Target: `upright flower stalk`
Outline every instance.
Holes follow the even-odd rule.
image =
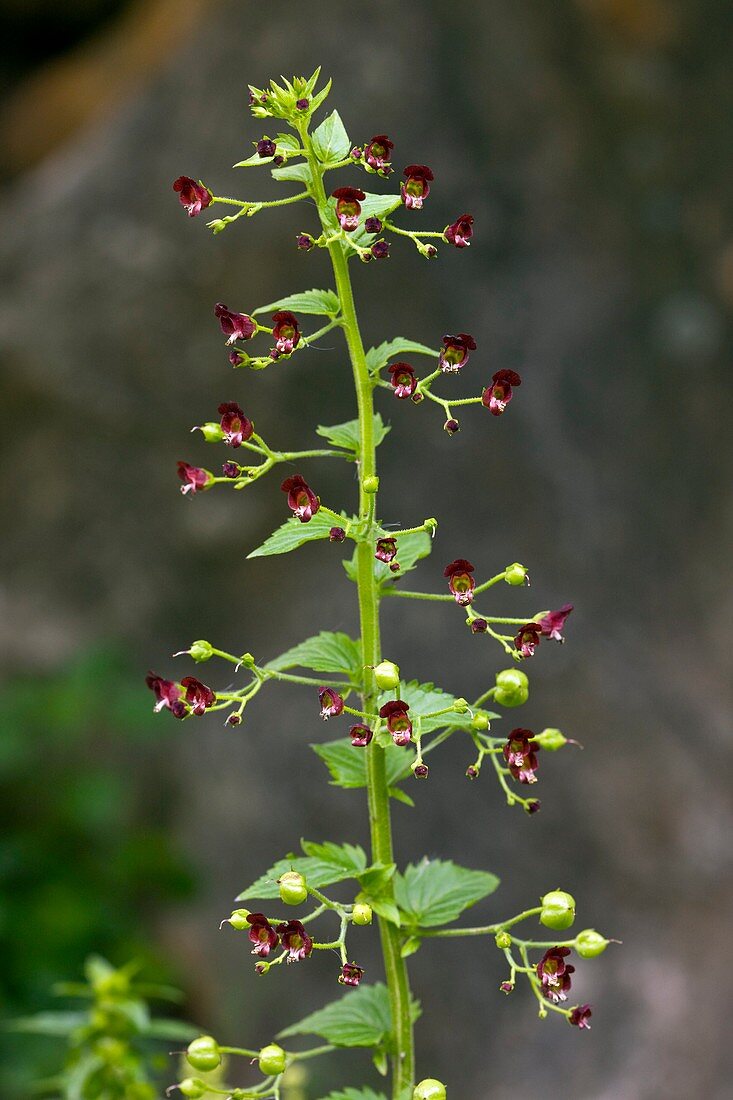
[[[253,116],[285,120],[293,132],[255,140],[255,153],[236,167],[269,166],[275,179],[296,181],[303,190],[285,199],[265,202],[219,197],[203,183],[181,176],[173,186],[190,217],[217,203],[238,207],[237,214],[208,223],[216,234],[242,216],[305,199],[315,205],[319,224],[300,232],[293,246],[299,251],[328,250],[336,289],[295,294],[245,313],[234,313],[220,303],[215,309],[235,367],[287,369],[287,360],[334,328],[342,331],[349,354],[358,414],[354,421],[318,430],[330,447],[298,452],[277,450],[259,435],[237,401],[219,404],[220,420],[200,426],[203,441],[250,453],[253,465],[224,460],[221,476],[183,461],[178,466],[184,496],[223,485],[245,489],[279,463],[334,457],[356,464],[359,485],[358,510],[352,515],[334,509],[317,494],[318,477],[290,472],[281,485],[291,516],[250,557],[290,552],[306,541],[353,544],[353,557],[343,563],[358,592],[359,640],[325,630],[269,662],[258,662],[251,653],[229,654],[200,639],[184,651],[198,664],[215,658],[233,664],[244,685],[215,690],[192,675],[175,682],[152,672],[148,678],[157,711],[168,709],[182,721],[223,710],[228,726],[239,726],[250,699],[274,681],[307,688],[329,728],[344,722],[342,739],[314,745],[338,786],[366,788],[371,852],[349,844],[302,842],[304,856],[288,855],[239,896],[239,902],[257,898],[257,910],[237,909],[223,923],[246,935],[260,975],[283,963],[307,966],[324,951],[339,955],[338,983],[347,988],[335,1014],[328,1007],[283,1031],[277,1039],[312,1033],[328,1045],[294,1053],[272,1043],[257,1052],[219,1046],[207,1035],[187,1057],[194,1071],[204,1046],[209,1063],[221,1051],[255,1057],[264,1080],[251,1089],[232,1090],[227,1096],[279,1098],[282,1077],[292,1063],[343,1046],[371,1046],[379,1072],[391,1072],[391,1100],[444,1100],[447,1087],[431,1076],[416,1083],[413,1030],[419,1011],[410,991],[407,959],[431,936],[490,936],[509,963],[509,976],[499,988],[511,993],[520,975],[538,999],[540,1015],[559,1014],[580,1030],[590,1029],[591,1006],[566,1004],[575,967],[564,960],[574,950],[585,959],[601,953],[610,941],[590,928],[570,940],[519,939],[510,928],[535,916],[546,928],[567,929],[575,917],[575,899],[559,890],[546,894],[539,905],[503,921],[475,928],[442,928],[498,887],[496,876],[438,860],[396,866],[389,799],[413,802],[400,785],[411,778],[429,779],[425,757],[453,734],[461,734],[478,754],[464,774],[475,781],[487,756],[508,803],[535,815],[541,803],[518,792],[537,781],[538,754],[574,743],[555,728],[538,732],[518,727],[497,737],[490,724],[502,715],[485,709],[488,702],[510,709],[527,702],[529,678],[515,666],[533,656],[542,636],[560,641],[571,605],[526,616],[499,616],[475,606],[500,581],[512,587],[530,583],[526,568],[516,561],[483,581],[478,567],[461,557],[444,566],[440,592],[406,591],[399,581],[430,553],[435,518],[400,530],[379,519],[377,448],[388,431],[374,405],[380,388],[408,404],[439,405],[449,436],[459,430],[453,407],[476,405],[503,414],[521,380],[514,370],[482,367],[483,385],[474,396],[440,396],[432,391],[438,381],[452,388],[475,368],[476,339],[467,333],[443,336],[435,348],[399,336],[366,350],[358,322],[349,263],[390,257],[388,236],[408,239],[427,260],[437,255],[436,241],[463,249],[472,242],[474,218],[465,213],[443,231],[402,228],[394,220],[401,211],[411,226],[417,222],[436,176],[427,165],[408,165],[392,194],[373,194],[351,184],[335,188],[325,179],[336,168],[389,180],[395,142],[382,133],[361,147],[353,147],[336,111],[313,128],[313,118],[331,88],[318,89],[318,73],[249,92]],[[460,611],[471,634],[492,640],[515,663],[472,703],[430,684],[402,680],[398,666],[383,656],[379,604],[387,597],[445,601]],[[377,914],[386,985],[363,982],[364,969],[347,954],[347,938],[355,927],[370,925]],[[325,892],[332,883],[353,880],[359,890],[351,904],[338,903]],[[297,920],[262,903],[277,897],[281,906],[316,905]],[[338,938],[319,938],[313,922],[338,919]],[[177,1086],[185,1096],[203,1096],[207,1086],[189,1077]],[[255,355],[248,348],[261,332],[275,345],[267,354]],[[434,366],[421,376],[405,357],[428,356]],[[326,323],[309,333],[303,316],[322,315]],[[255,395],[247,394],[246,409],[255,408]],[[256,318],[271,315],[273,328]],[[318,675],[291,672],[297,667]]]

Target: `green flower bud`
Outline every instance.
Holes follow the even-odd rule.
[[[528,573],[526,567],[517,562],[507,566],[505,573],[505,580],[507,584],[517,586],[529,583]]]
[[[575,948],[579,955],[584,958],[594,958],[604,952],[610,941],[593,929],[585,929],[577,934],[574,943]]]
[[[488,716],[484,711],[479,711],[474,714],[471,725],[474,730],[479,731],[484,731],[488,729],[490,725]]]
[[[415,1087],[413,1095],[413,1100],[446,1100],[446,1088],[443,1083],[435,1079],[424,1079]]]
[[[308,895],[306,881],[303,875],[296,871],[288,871],[279,880],[279,893],[281,901],[285,904],[290,905],[298,905],[305,901]]]
[[[188,652],[195,662],[200,663],[207,661],[213,656],[213,648],[209,642],[205,640],[198,640],[193,642]]]
[[[248,929],[250,925],[247,918],[248,918],[250,911],[246,909],[242,908],[233,911],[228,921],[221,922],[222,924],[228,922],[231,926],[237,930],[243,930]]]
[[[275,1076],[283,1073],[286,1067],[286,1052],[278,1044],[271,1044],[262,1048],[259,1053],[258,1062],[260,1072],[265,1076]]]
[[[502,950],[510,948],[513,942],[511,935],[506,931],[502,930],[497,933],[495,937],[495,942],[497,947]]]
[[[202,1072],[209,1072],[215,1070],[221,1063],[222,1059],[218,1044],[212,1036],[201,1036],[190,1043],[186,1052],[186,1059],[193,1068]]]
[[[200,1079],[187,1078],[179,1083],[177,1087],[183,1096],[197,1100],[204,1096],[208,1090],[206,1084]]]
[[[355,925],[362,926],[366,926],[372,924],[373,914],[371,906],[363,902],[358,902],[354,904],[352,912],[352,920]]]
[[[465,698],[458,698],[454,701],[452,709],[456,712],[460,714],[465,714],[469,709],[469,704]]]
[[[371,475],[364,478],[362,485],[364,492],[368,494],[374,494],[378,492],[379,486],[379,477],[375,475]]]
[[[217,443],[222,441],[224,437],[223,431],[219,423],[209,422],[192,429],[201,431],[204,438],[207,443]]]
[[[400,677],[400,673],[399,666],[388,660],[382,660],[374,669],[375,680],[378,686],[382,690],[394,690],[399,685]]]
[[[568,740],[559,729],[553,728],[547,728],[533,738],[537,741],[541,748],[550,751],[557,751],[567,744]]]
[[[568,892],[556,890],[545,895],[541,900],[542,909],[539,919],[543,925],[554,930],[563,930],[569,928],[575,920],[575,900]]]

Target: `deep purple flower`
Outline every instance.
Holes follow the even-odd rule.
[[[341,228],[346,232],[353,232],[358,227],[358,219],[361,213],[361,203],[366,197],[362,189],[346,186],[335,190],[330,197],[336,198],[336,214]]]
[[[429,772],[429,766],[423,763],[420,763],[414,767],[413,771],[414,777],[420,779],[424,779],[428,778]]]
[[[534,735],[532,731],[527,729],[517,728],[512,730],[506,743],[503,747],[503,754],[512,776],[522,784],[534,784],[537,780],[535,773],[538,766],[536,753],[541,749],[537,742],[532,739]]]
[[[571,953],[568,947],[550,947],[536,966],[537,975],[541,982],[543,995],[549,1000],[555,1003],[567,1000],[567,993],[571,987],[571,975],[574,971],[574,967],[565,963],[565,958]]]
[[[363,724],[355,724],[350,728],[349,733],[351,740],[352,746],[357,747],[366,747],[371,741],[373,736],[373,732],[371,728]]]
[[[156,698],[154,712],[158,714],[163,708],[168,709],[178,718],[183,718],[186,713],[186,708],[180,699],[181,691],[179,685],[174,682],[163,678],[151,671],[146,677],[146,686],[153,691]]]
[[[246,416],[238,404],[233,402],[219,404],[218,409],[221,419],[220,424],[224,437],[224,442],[234,448],[240,447],[242,443],[250,439],[253,433],[254,427],[252,423]]]
[[[355,161],[361,160],[362,156],[362,149],[356,146],[351,149],[350,156]]]
[[[434,178],[432,171],[429,167],[422,165],[409,165],[402,171],[407,180],[401,183],[400,187],[402,200],[406,208],[421,209],[430,192],[430,183]]]
[[[203,715],[206,709],[214,705],[216,701],[216,696],[213,690],[193,676],[186,676],[181,681],[181,687],[185,689],[185,700],[189,705],[193,714],[199,716]]]
[[[314,246],[314,238],[309,234],[303,233],[298,235],[297,240],[297,246],[299,250],[310,251]]]
[[[274,157],[276,153],[276,142],[269,138],[264,138],[256,143],[256,151],[259,157],[264,158]]]
[[[462,606],[466,606],[472,602],[475,585],[475,581],[472,575],[475,567],[465,559],[456,559],[445,567],[443,575],[449,580],[449,588],[457,603]]]
[[[393,537],[385,537],[377,540],[375,554],[375,558],[387,564],[393,561],[397,554],[397,540]]]
[[[486,387],[482,395],[482,403],[493,415],[498,416],[504,412],[513,395],[513,387],[521,386],[521,377],[515,372],[508,369],[503,369],[493,374],[491,386]]]
[[[207,470],[192,466],[184,461],[179,460],[177,464],[178,475],[183,484],[180,492],[185,495],[190,493],[192,495],[201,490],[205,489],[211,476]]]
[[[445,334],[443,338],[443,346],[440,351],[438,365],[443,373],[458,372],[468,361],[471,351],[476,350],[476,343],[472,336],[466,333],[460,333],[456,335]]]
[[[320,500],[300,475],[296,474],[284,480],[280,489],[288,494],[288,504],[297,519],[304,523],[310,521],[320,508]]]
[[[343,712],[344,706],[344,701],[341,695],[335,690],[331,688],[323,687],[319,689],[320,715],[324,721],[330,718],[339,716]]]
[[[329,541],[338,543],[344,541],[346,537],[346,533],[344,529],[340,527],[334,526],[329,530]]]
[[[279,924],[276,929],[279,935],[282,947],[289,951],[288,962],[302,960],[311,954],[313,943],[300,920],[291,920]]]
[[[591,1028],[589,1021],[592,1016],[592,1005],[586,1004],[575,1006],[570,1012],[568,1019],[570,1024],[581,1029],[590,1030]]]
[[[409,704],[401,700],[391,700],[383,705],[379,712],[379,716],[384,719],[395,744],[401,746],[408,744],[411,739],[412,724],[408,716]]]
[[[252,953],[262,957],[267,957],[272,949],[277,945],[279,939],[276,932],[263,913],[251,913],[246,918],[251,927],[247,935],[254,946]]]
[[[370,250],[373,257],[377,259],[389,258],[390,250],[390,245],[388,241],[384,240],[378,240],[372,245]]]
[[[449,436],[452,436],[460,430],[460,425],[458,419],[450,418],[444,423],[443,427]]]
[[[342,967],[338,980],[340,984],[354,987],[358,987],[364,974],[364,969],[353,963],[346,962]]]
[[[473,232],[473,224],[474,220],[471,214],[464,214],[444,230],[444,236],[448,242],[458,248],[463,248],[469,246]]]
[[[378,217],[371,216],[366,218],[364,224],[364,230],[369,234],[377,234],[381,232],[383,227],[383,223]]]
[[[557,610],[549,612],[538,620],[538,624],[541,630],[542,635],[550,638],[559,642],[563,642],[564,638],[562,632],[566,619],[573,610],[573,604],[567,603]]]
[[[211,192],[202,184],[189,177],[181,176],[173,182],[173,188],[179,195],[180,204],[187,210],[189,216],[193,217],[199,214],[201,210],[209,206],[212,200]]]
[[[393,364],[388,368],[388,372],[391,376],[390,380],[395,392],[396,397],[400,399],[404,399],[412,396],[415,392],[418,382],[413,369],[407,362],[398,362]]]
[[[471,632],[475,634],[488,632],[488,623],[486,619],[479,617],[472,620],[470,624]]]
[[[515,647],[522,658],[528,658],[532,656],[540,642],[541,628],[539,624],[535,622],[530,622],[521,627],[518,631],[514,641]]]
[[[298,110],[302,111],[306,110],[309,106],[309,100],[306,98],[301,98],[297,100],[295,105]]]
[[[256,322],[248,315],[231,311],[222,303],[217,303],[214,308],[214,312],[220,322],[222,332],[227,338],[226,344],[232,344],[238,340],[248,340],[255,334],[257,327]]]
[[[386,135],[382,134],[373,137],[365,147],[363,153],[364,161],[372,170],[388,174],[392,171],[390,166],[391,154],[394,144]]]
[[[234,479],[239,477],[242,471],[241,467],[236,462],[226,462],[222,464],[222,476],[229,478]]]
[[[291,354],[300,342],[301,335],[296,317],[289,311],[281,310],[272,315],[272,319],[275,323],[273,329],[273,335],[275,342],[275,351],[278,355]]]

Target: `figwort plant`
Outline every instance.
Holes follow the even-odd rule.
[[[399,782],[410,777],[427,780],[429,754],[455,732],[467,738],[476,754],[465,775],[474,781],[488,761],[509,804],[536,814],[540,801],[519,793],[535,786],[540,751],[557,751],[569,742],[559,730],[515,728],[505,735],[492,734],[490,703],[511,709],[528,700],[528,677],[520,667],[546,639],[560,640],[571,605],[525,618],[500,616],[476,606],[495,585],[529,585],[527,569],[515,561],[487,579],[476,578],[474,564],[462,558],[445,565],[443,593],[407,591],[399,583],[429,552],[438,521],[431,517],[407,529],[393,529],[379,517],[376,449],[388,431],[374,405],[375,391],[385,388],[395,399],[439,408],[450,436],[460,429],[455,409],[477,405],[482,415],[503,415],[522,381],[513,370],[499,369],[476,396],[453,399],[433,392],[439,381],[453,387],[477,347],[469,333],[445,334],[437,348],[398,336],[365,351],[355,306],[348,263],[387,260],[394,239],[410,241],[427,260],[436,257],[438,242],[463,249],[472,243],[473,217],[465,213],[439,232],[408,229],[428,203],[434,174],[427,165],[409,164],[402,172],[397,193],[382,194],[332,183],[334,169],[365,174],[380,182],[391,177],[393,142],[382,133],[354,147],[336,111],[312,128],[312,120],[331,89],[316,90],[319,73],[249,90],[253,117],[282,120],[292,131],[256,140],[254,153],[235,167],[268,166],[276,180],[298,183],[297,193],[272,202],[217,197],[204,183],[182,176],[172,185],[191,218],[217,204],[235,211],[208,224],[215,234],[263,209],[304,202],[320,222],[297,236],[298,250],[327,249],[336,289],[308,290],[243,313],[218,303],[214,309],[235,368],[264,369],[296,355],[333,329],[342,331],[353,370],[358,419],[317,430],[330,446],[301,452],[276,449],[256,432],[248,411],[232,400],[218,405],[218,419],[200,425],[205,441],[232,449],[219,474],[179,461],[181,492],[191,497],[220,485],[243,490],[280,464],[332,457],[355,465],[360,489],[356,515],[327,506],[302,473],[289,473],[280,486],[292,515],[250,557],[287,553],[312,540],[353,543],[353,554],[343,565],[357,589],[361,638],[326,632],[310,637],[271,662],[259,663],[250,653],[230,654],[198,640],[185,651],[197,664],[214,658],[231,663],[244,679],[243,686],[219,692],[190,674],[176,681],[149,674],[157,710],[168,709],[179,719],[225,710],[227,725],[239,726],[248,701],[277,681],[311,688],[322,718],[344,724],[348,736],[313,746],[338,786],[367,789],[371,853],[350,844],[303,842],[303,854],[284,857],[237,899],[258,902],[256,910],[236,909],[226,921],[250,940],[258,973],[334,950],[341,957],[337,980],[348,989],[338,1000],[281,1032],[277,1039],[316,1034],[327,1045],[292,1053],[274,1043],[258,1051],[221,1047],[208,1035],[193,1042],[187,1057],[193,1071],[213,1068],[225,1052],[256,1059],[264,1080],[250,1088],[214,1089],[231,1097],[279,1097],[282,1075],[292,1063],[342,1047],[369,1047],[382,1074],[392,1073],[392,1100],[442,1100],[447,1087],[432,1077],[415,1083],[413,1029],[420,1010],[410,992],[407,960],[429,936],[492,936],[509,969],[500,989],[507,994],[525,979],[543,1017],[551,1013],[580,1029],[589,1029],[590,1005],[571,1005],[572,950],[585,959],[600,954],[610,941],[590,928],[569,939],[526,939],[514,929],[532,917],[554,932],[565,932],[575,921],[575,901],[566,891],[552,890],[524,912],[482,927],[444,928],[499,885],[495,875],[425,858],[399,870],[394,858],[389,798],[413,804]],[[495,683],[471,703],[429,684],[401,680],[398,665],[385,657],[380,636],[380,602],[389,598],[444,601],[459,608],[470,631],[493,639],[513,666],[498,672]],[[352,925],[369,925],[377,915],[386,983],[367,984],[346,943]],[[334,883],[356,882],[354,902],[344,905],[324,892]],[[205,1096],[207,1084],[193,1076],[177,1086],[186,1097]],[[371,1089],[332,1093],[332,1100],[381,1100]],[[261,333],[272,347],[263,355],[249,351]],[[405,357],[433,361],[422,377]],[[325,318],[313,332],[303,331],[304,316]],[[315,907],[293,919],[287,913],[311,900]],[[324,936],[318,928],[335,917],[338,932]],[[275,913],[265,902],[278,898],[284,908]]]

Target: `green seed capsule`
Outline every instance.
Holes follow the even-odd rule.
[[[413,1100],[446,1100],[447,1093],[445,1085],[436,1079],[425,1079],[415,1087],[413,1095]]]
[[[183,1096],[197,1100],[204,1096],[208,1090],[205,1082],[198,1079],[186,1078],[178,1084],[177,1088]]]
[[[279,892],[281,901],[285,904],[290,905],[298,905],[303,903],[308,896],[308,892],[304,876],[298,872],[294,871],[290,871],[285,873],[279,880]]]
[[[554,930],[564,930],[571,926],[575,919],[575,898],[565,891],[557,890],[548,893],[541,899],[542,909],[539,920],[543,925]]]
[[[213,656],[213,648],[209,642],[205,640],[198,640],[193,642],[188,652],[195,662],[199,663],[207,661]]]
[[[557,751],[567,744],[567,739],[558,728],[547,728],[534,737],[542,749],[549,751]]]
[[[278,1044],[271,1044],[264,1047],[260,1050],[258,1061],[260,1072],[265,1076],[275,1076],[283,1073],[286,1067],[286,1052]]]
[[[610,941],[593,929],[585,929],[576,935],[574,946],[579,955],[584,958],[594,958],[604,952]]]
[[[506,931],[501,930],[495,935],[495,942],[497,947],[502,950],[505,950],[511,947],[513,941],[511,935]]]
[[[528,582],[528,570],[517,561],[506,568],[505,573],[505,582],[514,586],[522,585]]]
[[[209,422],[198,427],[207,443],[214,443],[221,442],[224,436],[223,431],[219,423]]]
[[[246,909],[238,909],[233,911],[228,921],[232,927],[238,930],[247,930],[250,926],[248,919],[250,911]]]
[[[186,1059],[193,1068],[203,1072],[210,1072],[218,1068],[222,1060],[218,1044],[212,1036],[202,1036],[192,1041],[189,1045],[186,1052]]]
[[[473,729],[477,731],[483,731],[489,729],[489,719],[487,714],[483,711],[479,711],[474,714],[471,724]]]
[[[387,660],[383,660],[375,667],[374,672],[376,683],[381,690],[393,690],[399,685],[400,679],[399,667],[394,662]]]
[[[354,904],[352,912],[352,920],[355,925],[362,926],[366,926],[372,924],[373,914],[371,906],[366,903],[358,902]]]
[[[509,693],[519,691],[523,689],[528,689],[529,683],[527,675],[521,670],[517,668],[511,668],[500,671],[496,675],[496,685],[501,691]]]

